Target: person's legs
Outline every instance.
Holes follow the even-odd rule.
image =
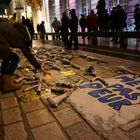
[[[42,43],[44,43],[44,35],[46,34],[42,33],[41,34]]]
[[[67,49],[68,45],[68,36],[66,34],[65,36],[63,36],[64,45]]]
[[[71,49],[72,47],[73,35],[71,32],[70,36],[68,49]]]
[[[74,49],[78,49],[78,37],[76,32],[74,35],[73,33],[74,45]]]
[[[83,40],[83,44],[85,44],[85,35],[83,35],[82,38]],[[85,28],[84,27],[81,29],[84,34],[85,32]]]
[[[12,77],[17,67],[19,60],[19,59],[18,55],[12,52],[11,52],[7,55],[9,56],[4,57],[2,60],[1,71],[2,77],[3,91],[6,92],[7,92],[19,89],[21,86],[20,84],[15,84],[13,81],[13,77]]]
[[[18,55],[12,52],[10,52],[8,56],[4,57],[2,63],[1,67],[1,71],[2,75],[5,74],[9,75],[13,75],[17,67],[19,60],[19,59]]]

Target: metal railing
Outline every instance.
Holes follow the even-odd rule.
[[[128,38],[140,38],[140,32],[103,32],[97,31],[99,32],[83,32],[85,33],[81,32],[77,32],[79,33],[76,35],[83,37],[81,36],[87,37],[85,36],[95,38],[99,37],[110,38],[116,37],[120,38],[119,44],[120,42],[120,48],[127,48],[128,44]],[[57,36],[62,36],[61,33],[45,33],[44,38],[45,40],[49,40],[49,36],[51,36],[51,40],[56,40],[54,39],[56,35]],[[35,39],[40,39],[40,35],[42,34],[39,33],[35,33],[34,38]],[[97,45],[97,41],[95,44],[95,40],[92,45]],[[69,34],[70,36],[70,33]]]

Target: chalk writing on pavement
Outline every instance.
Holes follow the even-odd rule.
[[[89,95],[97,99],[99,102],[107,104],[109,106],[115,110],[119,111],[120,110],[122,106],[131,106],[133,101],[139,100],[140,102],[140,78],[135,78],[137,79],[132,78],[132,76],[129,77],[129,75],[122,75],[124,76],[119,76],[114,78],[113,80],[116,80],[116,82],[112,84],[110,83],[108,87],[104,87],[101,83],[98,82],[85,84],[80,86],[80,89],[83,89],[88,88],[93,89],[88,92]]]

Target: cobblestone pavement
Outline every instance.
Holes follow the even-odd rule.
[[[21,89],[15,92],[8,93],[4,94],[5,93],[0,93],[0,140],[59,140],[132,140],[137,139],[135,140],[140,140],[140,121],[139,119],[112,130],[107,131],[102,133],[97,131],[89,125],[85,119],[75,110],[67,100],[63,101],[57,108],[53,108],[47,103],[45,99],[50,96],[50,93],[44,94],[39,98],[34,99],[27,103],[22,101],[18,99],[19,95],[24,95],[23,89],[24,89],[29,85],[23,85]],[[72,50],[74,51],[68,51],[68,53],[72,53],[76,56],[80,54],[85,54],[85,53],[98,59],[101,59],[108,62],[107,64],[95,65],[95,69],[96,68],[101,77],[106,78],[112,77],[118,75],[111,69],[116,66],[122,65],[130,69],[139,73],[140,71],[140,62],[136,62],[107,56],[93,53],[85,52],[78,50],[79,51]],[[76,75],[72,76],[68,76],[62,77],[57,70],[50,70],[49,72],[51,73],[54,80],[60,80],[77,81],[78,78],[85,80],[89,79],[82,74],[86,66],[92,63],[76,57],[73,61],[75,63],[80,66],[81,70]],[[53,46],[46,44],[45,45],[38,42],[34,42],[33,47],[54,47],[58,50],[58,46]]]

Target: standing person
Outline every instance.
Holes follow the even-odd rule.
[[[24,24],[28,29],[29,32],[31,36],[31,45],[32,47],[32,42],[34,35],[34,29],[33,24],[32,24],[30,19],[26,18],[28,19],[25,19],[25,23]]]
[[[52,26],[55,32],[55,33],[59,33],[59,32],[61,29],[61,25],[60,21],[57,20],[57,17],[55,17],[53,23],[52,21]],[[60,42],[60,36],[58,35],[56,35],[56,40],[59,40]]]
[[[72,41],[74,41],[74,48],[73,49],[78,50],[78,37],[77,33],[78,29],[78,19],[76,15],[75,9],[71,9],[70,12],[71,16],[70,25],[69,24],[70,28],[70,32],[71,30],[70,37],[70,42],[69,49],[72,49],[72,45]]]
[[[91,10],[90,15],[87,16],[87,24],[88,32],[95,31],[99,30],[98,29],[98,18],[96,14],[95,14],[93,10]]]
[[[16,53],[12,52],[11,48],[19,48],[27,59],[36,69],[40,70],[41,68],[40,64],[38,62],[32,54],[30,49],[31,39],[26,27],[21,23],[17,23],[11,24],[10,22],[1,20],[0,23],[0,59],[2,59],[1,69],[1,73],[2,87],[3,92],[8,92],[16,90],[20,88],[21,88],[21,84],[18,84],[14,83],[13,78],[14,73],[17,67],[19,61],[19,57]]]
[[[136,4],[135,7],[134,15],[135,23],[135,30],[138,31],[139,31],[140,27],[140,9],[139,4]]]
[[[116,32],[120,32],[123,31],[123,28],[126,27],[126,22],[127,16],[125,12],[120,5],[117,5],[117,7],[115,13],[115,20],[116,22],[115,26],[116,24],[115,30]],[[118,39],[118,37],[116,37],[114,41],[114,43],[117,43]]]
[[[85,14],[81,14],[81,17],[79,21],[81,29],[81,32],[85,33],[86,25],[86,19],[84,15]],[[85,36],[83,34],[82,38],[83,40],[83,45],[85,42]]]
[[[66,13],[67,12],[63,12],[63,15],[61,21],[62,25],[61,29],[62,39],[64,43],[65,48],[68,48],[69,43],[68,39],[68,35],[69,31],[68,32],[69,23],[69,19]]]
[[[107,10],[105,10],[102,17],[103,18],[102,22],[103,20],[103,26],[102,27],[103,31],[109,31],[109,14],[108,16]]]
[[[106,4],[105,0],[98,0],[97,7],[96,6],[97,10],[98,19],[99,23],[98,21],[99,26],[99,30],[102,31],[104,30],[104,16]]]
[[[38,23],[36,28],[38,33],[40,33],[40,25]]]
[[[110,30],[114,32],[116,27],[116,7],[113,7],[113,8],[109,17],[109,26]],[[111,40],[114,41],[114,39]]]
[[[42,43],[44,43],[45,31],[44,21],[42,21],[40,25],[40,29],[41,35]]]
[[[93,10],[91,10],[90,15],[87,16],[87,26],[88,32],[97,31],[98,31],[98,18],[96,14],[95,14]],[[96,44],[97,44],[97,37],[93,37],[95,38],[92,38],[93,43]],[[90,39],[90,37],[87,38]]]
[[[36,36],[37,39],[40,38],[40,33],[41,29],[40,31],[40,26],[41,25],[37,24],[36,29],[38,34]]]

